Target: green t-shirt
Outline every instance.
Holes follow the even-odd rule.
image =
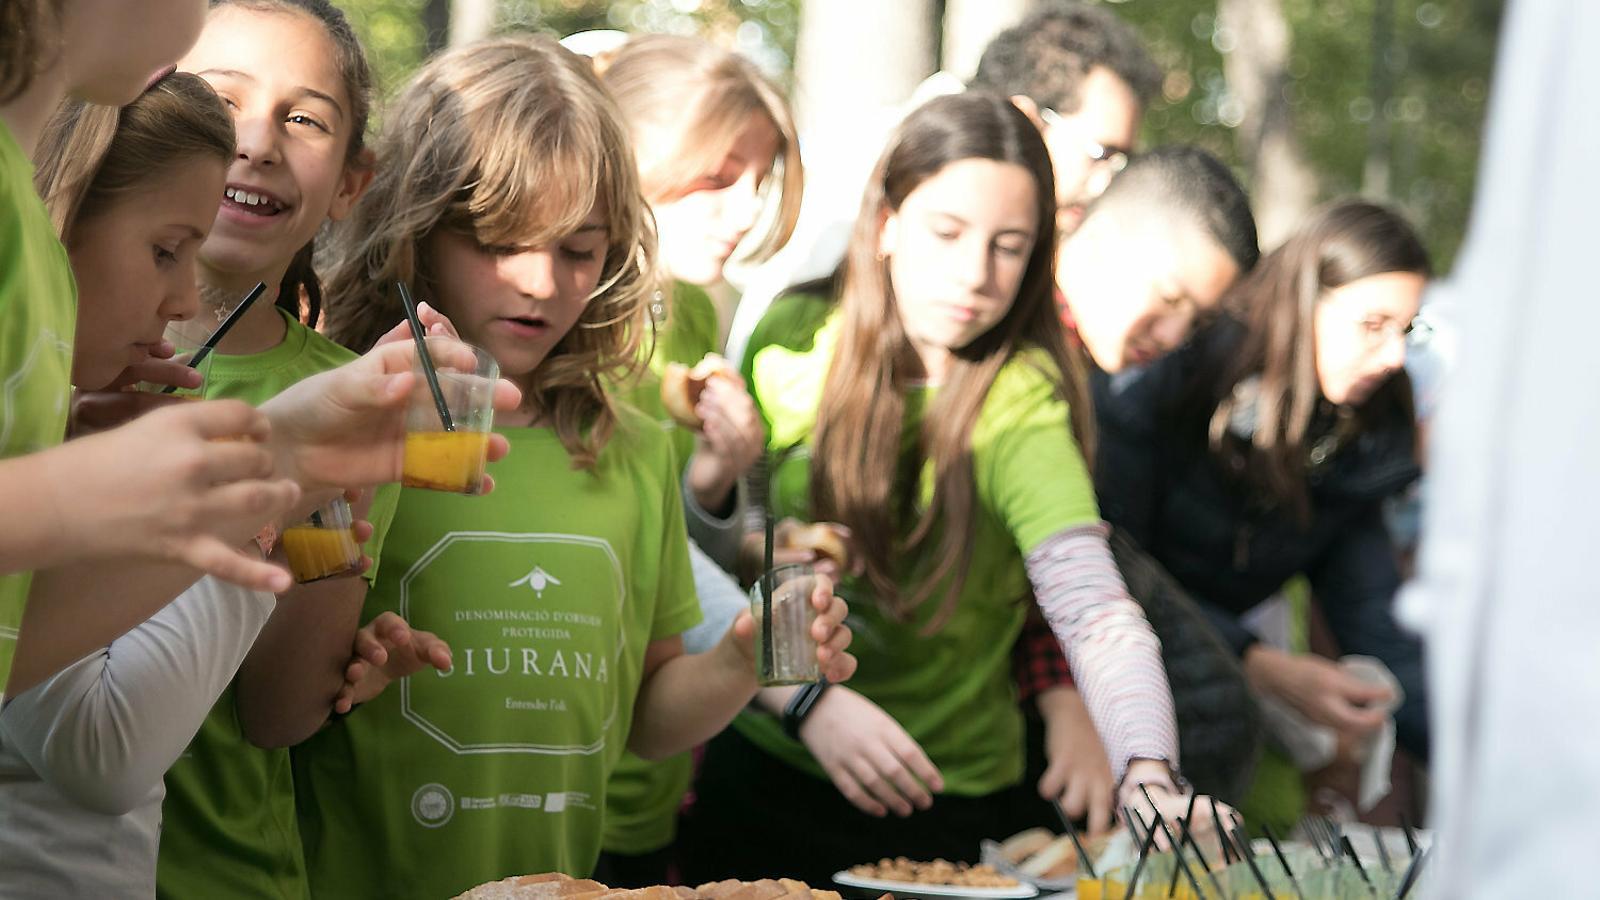
[[[923,633],[941,602],[937,594],[905,624],[879,610],[864,580],[846,580],[840,592],[851,604],[858,670],[849,686],[881,706],[921,745],[944,776],[947,793],[969,796],[985,795],[1016,783],[1023,772],[1022,726],[1010,666],[1012,650],[1024,620],[1027,585],[1024,555],[1058,531],[1099,520],[1089,475],[1070,429],[1067,405],[1057,392],[1055,368],[1043,351],[1023,349],[1003,366],[982,405],[970,444],[977,500],[970,567],[953,614],[943,628],[931,635]],[[826,299],[797,294],[776,303],[755,330],[745,366],[755,399],[769,428],[769,451],[782,455],[771,486],[776,515],[809,519],[809,443],[842,319]],[[823,777],[822,771],[803,746],[787,737],[774,717],[746,711],[735,723],[743,734],[786,762]],[[907,465],[913,465],[924,414],[937,397],[936,387],[908,393],[903,435]],[[923,509],[932,496],[932,465],[920,464],[915,509]],[[934,561],[924,557],[907,561],[902,585],[914,585]]]
[[[666,846],[675,838],[677,811],[692,781],[693,761],[687,752],[655,763],[628,753],[619,761],[608,788],[603,849],[612,852],[639,856]],[[680,465],[686,465],[695,445],[695,433],[678,426],[665,410],[660,398],[660,379],[670,361],[693,366],[707,354],[716,352],[719,333],[717,310],[703,289],[678,281],[664,321],[658,322],[658,331],[648,369],[641,374],[638,384],[621,394],[636,407],[658,420],[672,441]]]
[[[647,416],[623,405],[617,429],[591,471],[576,471],[555,433],[545,428],[506,428],[513,452],[489,468],[497,489],[483,498],[404,489],[364,616],[395,610],[416,627],[439,634],[454,649],[452,671],[417,673],[293,751],[302,833],[315,897],[450,897],[480,883],[523,873],[558,871],[581,877],[591,871],[600,849],[608,777],[626,747],[648,643],[679,634],[698,622],[676,466],[665,434]]]
[[[32,187],[33,166],[4,124],[0,122],[0,460],[16,457],[57,446],[64,440],[69,402],[72,344],[74,338],[77,294],[68,256],[56,236],[47,211]],[[32,574],[26,571],[0,575],[0,701],[9,677]]]
[[[244,738],[236,710],[236,681],[223,692],[186,751],[167,773],[158,869],[158,896],[175,900],[210,898],[303,898],[309,896],[295,810],[290,758],[287,749],[261,749]],[[204,395],[210,399],[240,399],[257,406],[299,381],[354,360],[355,355],[280,311],[289,328],[280,345],[257,355],[214,355]],[[367,517],[376,530],[365,551],[376,559],[400,492],[396,484],[379,489]]]
[[[655,338],[648,364],[635,381],[618,389],[617,395],[658,422],[669,435],[680,466],[686,464],[695,447],[695,433],[679,426],[667,413],[660,397],[661,379],[669,363],[680,363],[692,367],[708,353],[717,352],[719,336],[718,314],[710,297],[702,288],[682,282],[675,282],[670,305],[664,307],[658,315]]]

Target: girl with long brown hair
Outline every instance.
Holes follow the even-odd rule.
[[[1203,606],[1224,638],[1240,655],[1253,687],[1355,744],[1373,735],[1387,718],[1391,694],[1314,655],[1293,655],[1265,645],[1239,621],[1239,615],[1274,593],[1291,577],[1304,573],[1343,653],[1376,656],[1395,674],[1406,696],[1396,715],[1400,745],[1425,760],[1429,747],[1420,643],[1398,626],[1390,609],[1400,578],[1381,504],[1418,478],[1410,384],[1403,370],[1407,347],[1426,333],[1416,317],[1431,263],[1412,226],[1392,210],[1361,200],[1343,200],[1319,209],[1235,289],[1228,302],[1236,318],[1221,321],[1124,388],[1096,398],[1104,445],[1096,480],[1108,520],[1130,532]]]
[[[838,297],[795,294],[777,303],[757,329],[743,367],[768,426],[775,463],[769,497],[772,513],[848,525],[866,573],[843,587],[860,616],[860,674],[851,689],[830,687],[806,709],[791,706],[782,717],[748,712],[709,748],[686,833],[686,876],[753,876],[766,871],[819,879],[848,864],[885,855],[973,859],[981,839],[1001,833],[1007,812],[995,796],[1022,778],[1022,735],[1008,660],[1027,609],[1017,601],[1031,584],[1068,654],[1128,802],[1145,783],[1159,802],[1182,805],[1172,706],[1154,635],[1124,590],[1107,548],[1084,457],[1093,440],[1080,364],[1067,347],[1053,299],[1054,205],[1050,164],[1037,128],[1004,98],[972,93],[930,101],[901,124],[873,173],[857,220]]]

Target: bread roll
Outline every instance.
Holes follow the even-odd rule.
[[[701,431],[704,423],[694,409],[709,380],[714,377],[723,377],[738,380],[737,371],[722,357],[715,354],[708,354],[692,368],[679,363],[669,363],[663,372],[661,384],[661,397],[663,405],[671,418],[680,425],[694,431]]]

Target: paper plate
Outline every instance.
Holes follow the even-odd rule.
[[[890,892],[897,898],[915,897],[932,898],[971,898],[975,900],[1023,900],[1037,896],[1038,890],[1032,885],[1024,883],[1009,887],[975,887],[916,883],[860,877],[845,871],[834,873],[833,880],[839,885],[867,890]]]

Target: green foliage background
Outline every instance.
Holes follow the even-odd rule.
[[[1468,221],[1502,0],[1281,0],[1292,34],[1290,77],[1286,92],[1303,152],[1318,176],[1323,198],[1361,192],[1372,128],[1388,127],[1389,200],[1403,207],[1424,234],[1440,271],[1448,270]],[[1140,30],[1167,75],[1163,99],[1154,105],[1145,123],[1145,146],[1181,141],[1200,144],[1237,166],[1241,158],[1234,138],[1238,112],[1223,75],[1223,53],[1231,48],[1231,36],[1217,25],[1215,3],[1208,0],[1120,0],[1109,5]],[[588,28],[701,33],[751,54],[782,82],[790,78],[801,0],[500,0],[498,27],[539,29],[562,35]],[[381,91],[397,87],[426,55],[425,0],[342,0],[369,48]],[[1374,73],[1374,8],[1388,11],[1393,43]],[[1390,82],[1390,99],[1380,107],[1372,98],[1375,75]]]

